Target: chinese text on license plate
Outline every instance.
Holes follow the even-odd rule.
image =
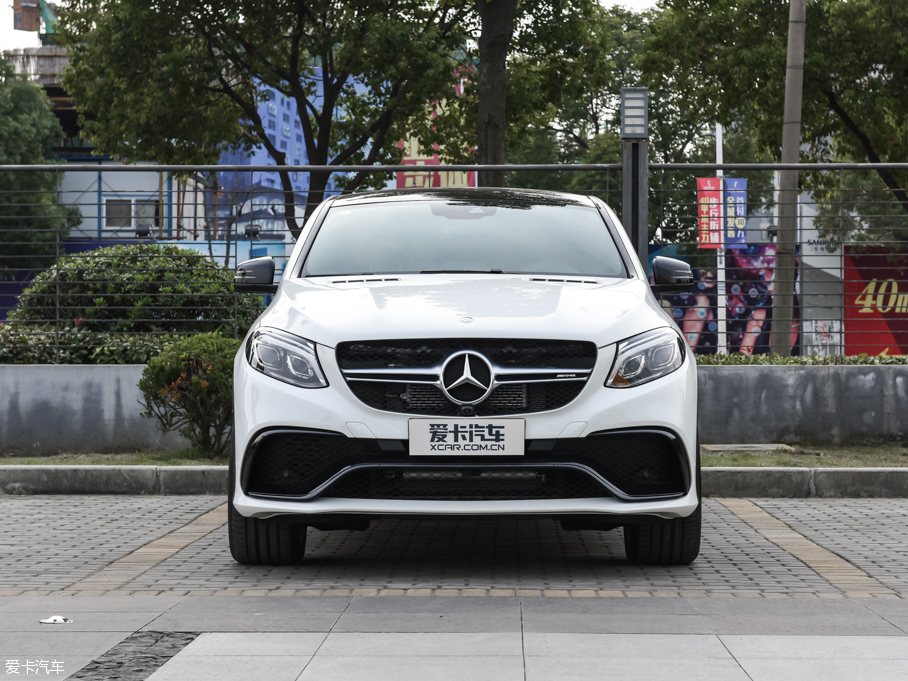
[[[472,418],[457,419],[443,418],[409,419],[409,455],[524,455],[525,419],[504,419],[484,420]]]

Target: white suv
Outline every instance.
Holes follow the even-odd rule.
[[[531,190],[461,189],[457,190],[392,190],[330,198],[320,205],[305,225],[278,287],[273,285],[274,261],[264,257],[238,266],[235,290],[275,294],[274,300],[253,326],[237,356],[234,375],[235,439],[230,465],[229,534],[232,556],[243,564],[290,564],[303,559],[307,529],[366,529],[373,518],[514,514],[558,518],[565,529],[623,530],[628,559],[638,563],[688,564],[699,554],[700,512],[696,364],[678,329],[652,293],[687,290],[693,283],[688,265],[663,257],[654,261],[655,283],[652,287],[614,213],[598,198]]]

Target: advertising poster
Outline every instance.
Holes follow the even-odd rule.
[[[776,244],[756,244],[730,251],[726,257],[726,335],[728,352],[741,352],[750,355],[770,352],[770,332],[772,316],[772,278]],[[662,304],[680,327],[688,343],[697,354],[716,354],[718,336],[716,270],[693,268],[695,287],[693,291],[661,296]],[[800,354],[800,296],[796,295],[792,354]]]
[[[698,247],[703,248],[719,248],[721,244],[721,181],[717,178],[697,178],[698,231]]]
[[[852,355],[866,353],[870,355],[908,355],[908,255],[894,254],[884,248],[877,247],[860,248],[846,247],[844,256],[845,354]]]
[[[741,178],[725,178],[725,187],[726,206],[725,215],[725,247],[729,249],[746,248],[747,244],[747,179]]]

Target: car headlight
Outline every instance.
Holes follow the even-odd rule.
[[[246,357],[250,365],[259,372],[276,379],[302,388],[322,388],[328,385],[317,359],[315,344],[307,340],[279,330],[265,327],[256,330],[249,339],[246,348]]]
[[[625,388],[640,385],[674,372],[682,365],[686,354],[683,339],[671,328],[663,328],[641,334],[620,342],[618,346],[616,358],[613,367],[605,384],[606,387]]]

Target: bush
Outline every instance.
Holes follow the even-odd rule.
[[[194,250],[168,245],[133,244],[113,246],[60,258],[58,265],[39,274],[20,296],[17,309],[8,316],[10,320],[45,328],[100,333],[197,333],[221,331],[233,334],[235,321],[241,336],[262,310],[260,296],[234,295],[232,287],[233,273]]]
[[[178,336],[168,335],[93,334],[70,328],[57,334],[51,329],[30,327],[19,323],[0,324],[0,365],[5,364],[145,364],[162,350],[177,340]]]
[[[227,455],[228,444],[232,433],[233,412],[232,382],[234,357],[243,341],[225,338],[217,334],[201,334],[176,341],[148,362],[138,386],[144,398],[145,417],[156,417],[162,433],[177,431],[196,449],[212,457]]]
[[[808,365],[812,366],[821,365],[901,365],[908,364],[908,356],[871,356],[864,354],[853,356],[798,356],[786,357],[776,354],[747,355],[742,353],[696,355],[697,365]]]

